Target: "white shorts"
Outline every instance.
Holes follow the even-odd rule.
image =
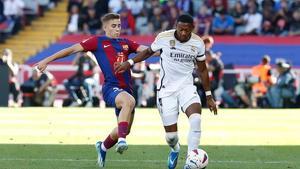
[[[177,123],[179,113],[180,109],[184,113],[188,107],[192,104],[195,103],[199,103],[201,104],[200,98],[196,90],[196,86],[190,85],[192,86],[187,86],[183,88],[179,91],[175,92],[171,95],[164,97],[161,98],[157,97],[157,106],[164,126],[169,126],[173,124]]]

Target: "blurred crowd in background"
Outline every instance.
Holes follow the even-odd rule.
[[[68,8],[69,18],[66,29],[66,33],[79,34],[77,33],[90,34],[95,34],[102,33],[100,17],[109,12],[115,12],[121,14],[122,26],[122,34],[133,35],[146,35],[144,34],[154,35],[162,31],[174,28],[177,16],[183,13],[189,13],[195,18],[195,32],[200,35],[205,35],[209,34],[216,35],[254,35],[293,36],[300,35],[300,0],[167,0],[73,0],[69,0]],[[14,34],[25,25],[30,23],[31,20],[37,17],[43,16],[43,12],[54,7],[58,0],[0,0],[0,33],[10,33]]]
[[[262,59],[257,61],[257,65],[252,67],[250,72],[242,79],[239,72],[225,74],[223,69],[234,70],[233,65],[224,65],[221,59],[222,53],[212,51],[213,38],[207,35],[204,39],[206,47],[207,66],[209,71],[212,92],[219,106],[226,108],[284,108],[299,107],[300,103],[300,94],[296,92],[299,87],[299,82],[293,69],[291,63],[286,60],[279,58],[276,59],[276,64],[273,70],[270,64],[271,57],[267,55],[262,56]],[[24,83],[20,84],[17,77],[19,69],[18,64],[13,61],[13,53],[10,49],[5,49],[0,60],[0,65],[6,64],[9,69],[9,89],[11,94],[10,101],[10,106],[54,106],[56,95],[58,91],[57,82],[54,76],[48,71],[41,73],[35,69],[32,70],[31,75]],[[89,56],[93,54],[89,52],[87,53],[78,53],[72,64],[77,68],[73,75],[64,80],[63,84],[64,88],[64,93],[68,96],[64,98],[61,106],[99,107],[103,100],[101,94],[101,85],[99,77],[100,71],[97,65]],[[133,82],[133,89],[137,107],[155,107],[156,103],[156,84],[159,74],[159,64],[148,64],[142,62],[135,64],[132,70]],[[194,76],[194,81],[203,104],[205,107],[205,96],[201,81],[195,71]]]
[[[23,28],[27,25],[30,25],[31,21],[35,19],[44,15],[44,12],[50,9],[55,7],[56,3],[60,0],[0,0],[0,42],[2,42],[8,37],[16,34]]]
[[[300,106],[300,97],[297,91],[299,84],[290,62],[276,57],[275,69],[271,69],[270,62],[272,56],[264,55],[262,59],[257,61],[258,65],[251,68],[251,72],[246,77],[242,78],[237,74],[224,74],[223,69],[233,69],[233,65],[224,65],[221,59],[222,51],[212,51],[213,39],[210,35],[241,35],[280,36],[295,36],[300,35],[300,0],[167,0],[69,0],[67,10],[70,16],[64,33],[69,34],[102,34],[100,17],[109,12],[115,12],[121,15],[122,35],[155,35],[161,32],[175,27],[176,19],[181,13],[188,13],[195,18],[195,32],[204,39],[206,47],[207,64],[210,72],[211,85],[213,94],[220,107],[243,108],[272,108],[295,107]],[[49,71],[43,74],[33,69],[32,75],[28,80],[21,84],[17,81],[18,69],[18,64],[13,61],[13,51],[5,49],[0,60],[0,64],[5,64],[10,68],[9,79],[11,98],[11,106],[53,106],[58,90],[55,78]],[[64,89],[68,96],[63,102],[62,106],[99,106],[102,100],[101,95],[101,86],[99,79],[99,71],[96,64],[88,57],[89,53],[79,53],[72,63],[77,67],[77,71],[63,82]],[[59,0],[0,0],[0,34],[17,34],[19,30],[37,17],[42,17],[44,12],[54,7]],[[156,82],[158,78],[159,66],[142,62],[135,65],[132,70],[133,74],[134,93],[138,107],[154,107],[156,100]],[[195,73],[195,84],[202,99],[203,105],[205,105],[205,96],[203,92],[200,79]]]
[[[162,31],[174,28],[177,16],[183,13],[188,13],[194,17],[195,21],[195,32],[199,35],[205,35],[209,34],[216,35],[260,35],[289,36],[300,35],[300,0],[167,0],[84,0],[69,0],[68,13],[69,11],[69,22],[67,28],[67,33],[76,33],[93,34],[102,32],[100,20],[101,16],[109,12],[115,12],[121,14],[122,26],[122,33],[129,35],[146,35],[154,35]]]

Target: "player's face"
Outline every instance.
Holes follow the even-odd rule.
[[[176,32],[178,40],[183,42],[188,41],[194,28],[193,24],[188,23],[178,22],[176,26]]]
[[[110,20],[105,23],[103,27],[104,31],[105,31],[106,35],[107,36],[111,38],[116,38],[120,36],[121,28],[121,23],[120,19],[112,19],[114,20]]]

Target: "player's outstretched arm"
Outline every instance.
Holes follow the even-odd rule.
[[[82,46],[78,43],[72,46],[59,51],[56,53],[42,60],[36,64],[34,65],[39,71],[43,72],[46,68],[48,64],[49,63],[60,58],[63,58],[72,54],[83,51],[84,50]]]
[[[127,70],[130,69],[131,66],[135,63],[140,62],[145,60],[154,54],[154,52],[150,49],[152,48],[148,48],[139,53],[132,59],[127,60],[127,61],[122,63],[122,64],[116,66],[115,69],[115,73],[122,73]]]
[[[197,61],[197,67],[198,73],[202,81],[202,84],[204,89],[206,93],[206,94],[207,105],[210,110],[210,111],[214,112],[215,115],[217,115],[217,107],[215,102],[211,94],[210,90],[210,83],[208,74],[208,70],[206,65],[205,60],[203,61]],[[208,91],[209,94],[207,94]]]

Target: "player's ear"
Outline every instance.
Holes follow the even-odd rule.
[[[103,22],[102,29],[105,31],[107,28],[107,21],[105,22]]]

